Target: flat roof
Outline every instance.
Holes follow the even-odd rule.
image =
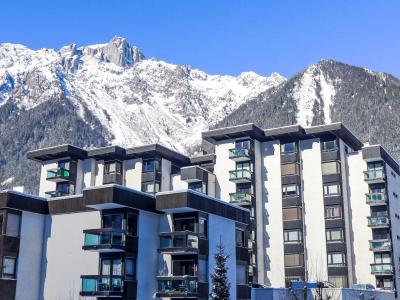
[[[381,160],[385,161],[399,176],[400,174],[400,166],[381,145],[370,145],[363,147],[362,151],[363,159],[368,162],[368,161]]]
[[[190,163],[190,159],[186,156],[176,151],[166,147],[160,144],[151,144],[147,145],[129,148],[126,149],[126,154],[127,158],[151,158],[157,156],[163,157],[180,166],[182,165],[186,165]]]
[[[247,123],[249,124],[244,124],[236,126],[222,128],[210,130],[202,133],[202,138],[209,142],[214,144],[218,141],[229,139],[234,139],[242,137],[250,137],[254,139],[261,140],[265,137],[262,129],[253,123]]]
[[[73,145],[67,144],[61,145],[30,151],[27,154],[27,158],[31,160],[38,161],[44,161],[62,158],[65,157],[69,157],[73,158],[82,159],[86,158],[87,154],[86,150]]]
[[[339,122],[326,125],[322,125],[309,127],[303,127],[300,125],[292,125],[280,127],[264,129],[260,129],[257,125],[251,123],[235,126],[211,130],[202,133],[203,138],[209,142],[214,144],[221,140],[232,139],[243,137],[249,137],[261,141],[268,141],[278,139],[292,138],[299,139],[307,139],[315,137],[322,137],[331,134],[337,136],[342,139],[351,147],[355,150],[359,150],[362,148],[363,144],[345,125]]]

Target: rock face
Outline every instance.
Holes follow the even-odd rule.
[[[400,80],[388,74],[375,72],[362,68],[351,66],[331,60],[324,60],[311,66],[280,85],[261,94],[241,105],[237,110],[230,114],[215,126],[221,127],[250,122],[254,122],[264,127],[273,127],[297,124],[308,126],[340,121],[347,125],[356,135],[366,142],[383,144],[396,158],[400,159],[400,140],[397,133],[400,125]]]
[[[142,144],[159,142],[183,152],[193,151],[199,147],[201,132],[216,123],[243,103],[263,92],[280,84],[287,79],[275,73],[269,77],[263,77],[252,72],[242,73],[239,77],[211,75],[187,66],[180,66],[153,59],[146,59],[139,49],[130,45],[124,38],[115,37],[106,44],[79,47],[74,44],[63,47],[58,51],[47,49],[33,51],[21,45],[7,44],[0,44],[0,131],[8,134],[0,136],[0,182],[7,182],[3,186],[11,186],[6,179],[14,177],[12,185],[24,185],[30,190],[34,190],[36,177],[33,164],[24,159],[26,151],[46,146],[65,143],[73,143],[82,146],[116,144],[132,146]]]

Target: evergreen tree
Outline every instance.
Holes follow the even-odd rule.
[[[221,239],[220,242],[217,246],[216,252],[214,255],[215,263],[214,272],[211,276],[212,280],[212,291],[210,295],[211,299],[216,300],[230,300],[230,294],[229,290],[230,288],[230,284],[228,281],[227,275],[228,269],[226,265],[226,262],[230,255],[226,255],[224,247],[222,244]]]

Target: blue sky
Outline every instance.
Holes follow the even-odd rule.
[[[83,0],[53,1],[38,0],[34,1],[6,0],[0,4],[0,42],[22,43],[34,49],[46,47],[57,49],[66,44],[73,43],[80,45],[103,43],[115,35],[126,37],[130,43],[140,47],[146,56],[153,57],[179,64],[187,64],[214,74],[229,74],[236,75],[243,71],[251,70],[264,75],[275,71],[289,77],[318,60],[330,58],[379,71],[389,72],[400,78],[400,1],[396,0],[335,0],[331,1],[315,0],[238,1],[234,0],[188,0],[176,1],[162,0],[158,1],[146,0]]]

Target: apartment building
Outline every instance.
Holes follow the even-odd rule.
[[[250,209],[252,222],[252,237],[253,253],[251,261],[254,281],[273,287],[288,286],[291,280],[328,281],[338,287],[347,287],[356,284],[371,284],[380,288],[397,290],[399,286],[399,202],[400,172],[398,163],[380,146],[366,146],[341,123],[305,128],[298,125],[264,130],[252,124],[212,130],[203,133],[203,138],[214,145],[216,158],[214,168],[217,181],[215,196]]]
[[[250,299],[248,282],[258,283],[271,287],[287,287],[291,280],[328,281],[338,287],[346,287],[355,284],[370,284],[384,289],[395,290],[399,288],[400,208],[398,204],[400,169],[396,161],[379,145],[365,145],[341,123],[310,127],[293,126],[265,129],[249,124],[207,131],[202,138],[213,146],[214,152],[191,158],[157,144],[130,148],[114,146],[86,150],[69,144],[31,151],[27,156],[41,165],[39,195],[35,196],[9,191],[0,193],[2,231],[0,249],[3,273],[0,282],[0,294],[12,299],[155,299],[168,298],[207,299],[211,288],[210,275],[214,267],[213,254],[219,241],[223,242],[229,256],[228,265],[232,299]]]
[[[211,277],[214,267],[214,254],[220,241],[224,247],[228,258],[230,290],[233,299],[250,299],[250,289],[248,283],[248,269],[249,253],[246,242],[250,219],[248,210],[217,199],[205,193],[213,177],[206,169],[196,167],[191,171],[190,159],[159,145],[125,149],[118,147],[101,148],[87,151],[70,145],[64,145],[30,152],[27,156],[42,165],[39,197],[12,191],[0,192],[0,219],[4,229],[0,243],[2,274],[0,281],[0,298],[4,300],[66,299],[166,299],[170,298],[207,299],[211,289]],[[185,163],[187,166],[181,179],[180,169]],[[200,179],[197,172],[202,171]]]

